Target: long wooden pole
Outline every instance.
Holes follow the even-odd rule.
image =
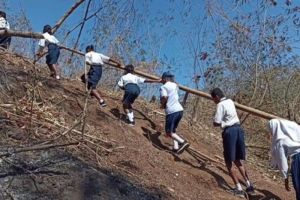
[[[276,118],[281,118],[277,116],[260,110],[243,105],[239,103],[235,102],[235,104],[236,108],[242,111],[247,112],[255,116],[263,118],[268,120]],[[0,30],[0,36],[6,35],[7,36],[11,36],[29,38],[33,38],[38,39],[43,38],[42,34],[36,33],[7,30]],[[212,100],[211,95],[202,91],[193,89],[179,84],[179,88],[184,91],[188,92],[195,95],[200,96],[207,99]],[[153,79],[159,79],[159,77],[152,75],[149,74],[141,71],[135,70],[135,73],[146,78]],[[73,49],[60,45],[60,48],[77,54],[80,55],[84,56],[85,54],[77,50]],[[124,70],[124,66],[119,66],[112,63],[106,63],[111,66],[119,69]]]

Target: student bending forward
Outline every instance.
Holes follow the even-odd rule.
[[[120,66],[120,63],[109,57],[105,55],[98,53],[94,51],[94,45],[90,45],[86,47],[85,61],[87,65],[91,65],[89,71],[87,75],[87,88],[92,90],[91,91],[91,96],[93,96],[98,100],[101,107],[105,107],[106,105],[105,101],[102,98],[100,94],[97,90],[96,87],[102,76],[102,66],[106,63],[112,62],[113,63],[119,66]],[[81,77],[82,82],[86,84],[86,78],[84,73]]]
[[[125,91],[122,102],[123,102],[123,107],[126,114],[126,118],[128,119],[128,123],[131,127],[135,125],[134,115],[132,109],[132,105],[137,97],[138,97],[140,93],[140,89],[138,85],[138,84],[143,83],[158,83],[162,81],[160,80],[151,80],[142,78],[137,76],[133,74],[134,70],[134,66],[132,65],[126,65],[125,68],[125,73],[120,79],[118,82],[118,86]]]
[[[278,168],[281,172],[285,180],[285,187],[287,191],[290,191],[288,176],[288,157],[290,157],[292,161],[291,167],[291,171],[293,184],[296,194],[296,200],[300,200],[300,126],[294,122],[286,120],[280,119],[272,119],[268,123],[272,138],[271,149],[272,163],[274,167]]]
[[[245,181],[247,187],[246,191],[249,195],[254,194],[254,189],[250,182],[248,177],[247,172],[241,160],[245,160],[245,151],[244,132],[241,126],[236,110],[234,103],[231,99],[227,99],[221,89],[215,87],[211,93],[213,100],[217,105],[216,111],[214,119],[214,126],[219,126],[223,129],[222,136],[223,142],[224,158],[227,168],[232,179],[236,187],[233,191],[235,196],[244,197],[244,193],[238,178],[235,170],[233,164],[235,164]]]

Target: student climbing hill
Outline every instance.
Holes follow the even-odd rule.
[[[138,97],[140,93],[140,89],[138,85],[138,84],[143,83],[158,83],[162,81],[160,80],[155,80],[145,79],[137,76],[133,74],[134,70],[134,66],[132,65],[126,65],[125,68],[125,73],[120,79],[118,82],[118,86],[125,91],[122,102],[123,104],[124,112],[126,113],[126,117],[129,125],[134,126],[135,124],[134,115],[132,109],[132,105],[137,97]]]
[[[52,33],[52,29],[50,25],[45,25],[43,29],[43,33],[44,39],[41,39],[38,44],[39,45],[39,49],[37,55],[40,57],[42,54],[43,50],[47,45],[48,51],[46,58],[46,63],[48,66],[50,70],[50,76],[58,80],[60,79],[60,77],[58,73],[58,59],[60,54],[60,50],[58,45],[59,41],[56,38]]]
[[[221,89],[215,87],[211,93],[213,100],[217,105],[216,111],[213,124],[215,126],[219,126],[223,129],[222,136],[223,142],[224,158],[226,166],[231,177],[236,187],[233,191],[234,195],[241,197],[244,197],[244,193],[233,165],[234,163],[237,168],[244,179],[247,187],[246,192],[251,195],[255,194],[254,193],[254,189],[251,183],[250,183],[248,175],[243,163],[242,162],[246,157],[244,136],[244,132],[241,126],[236,110],[234,103],[231,99],[227,99]]]
[[[6,15],[6,13],[2,11],[0,11],[0,30],[9,29],[10,29],[10,25],[7,20]],[[0,36],[0,47],[7,49],[9,48],[11,41],[11,37],[9,36]]]
[[[183,108],[181,104],[179,102],[179,98],[178,91],[179,89],[176,83],[174,83],[174,75],[173,75],[169,72],[164,72],[162,76],[162,81],[163,85],[160,88],[160,90],[161,108],[165,109],[166,116],[165,127],[166,134],[172,138],[174,144],[173,148],[173,152],[179,154],[189,147],[189,143],[175,132],[183,115]]]
[[[272,138],[271,146],[271,150],[272,164],[275,168],[279,169],[282,175],[285,180],[285,187],[287,191],[290,191],[288,175],[288,158],[291,158],[292,162],[291,167],[292,180],[293,184],[296,194],[296,200],[300,200],[300,126],[294,122],[286,120],[280,119],[272,119],[268,123]]]
[[[90,45],[86,47],[85,61],[87,65],[91,65],[87,75],[87,88],[92,90],[91,91],[91,96],[93,96],[98,100],[101,107],[105,107],[106,105],[105,101],[103,99],[99,93],[96,89],[98,83],[102,76],[102,66],[106,63],[111,62],[119,66],[120,66],[120,63],[109,57],[105,55],[98,53],[94,51],[94,45]],[[81,77],[82,82],[86,84],[86,77],[84,73]]]

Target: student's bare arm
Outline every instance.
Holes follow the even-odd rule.
[[[166,104],[167,104],[168,97],[164,96],[160,98],[161,108],[164,109],[166,108]]]
[[[36,54],[37,56],[41,56],[43,53],[43,51],[44,47],[40,46],[39,47],[39,48]]]
[[[214,127],[218,127],[222,125],[219,123],[213,122]]]
[[[121,63],[116,60],[112,58],[111,59],[110,57],[109,62],[111,62],[119,66],[121,66]]]

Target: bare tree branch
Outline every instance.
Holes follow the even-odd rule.
[[[85,22],[86,22],[89,9],[91,2],[91,0],[89,0],[88,3],[85,13],[83,22],[79,31],[76,42],[75,43],[73,49],[76,49],[78,45],[82,32],[83,28],[84,28]],[[69,57],[69,62],[71,62],[73,56],[73,52],[72,51],[70,58]]]
[[[86,0],[80,0],[76,2],[65,14],[56,24],[52,29],[52,31],[54,34],[63,23],[76,9],[77,8]]]

